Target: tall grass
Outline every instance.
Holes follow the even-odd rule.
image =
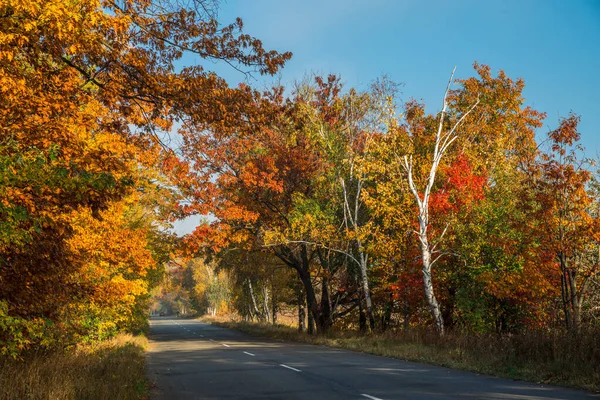
[[[391,332],[362,335],[355,331],[333,331],[324,336],[313,336],[302,333],[291,327],[203,318],[207,322],[240,330],[253,335],[336,347],[384,356],[428,363],[515,379],[580,388],[600,392],[600,329],[583,330],[577,334],[569,333],[561,330],[551,331],[530,331],[519,335],[475,334],[460,332],[450,332],[441,337],[429,330],[410,329],[406,331]]]
[[[144,350],[148,341],[143,337],[122,334],[109,341],[93,346],[82,346],[69,352],[61,352],[41,354],[29,354],[22,360],[15,360],[7,358],[0,358],[0,400],[31,399],[65,400],[70,399],[100,399],[113,400],[142,399],[147,398],[148,388],[146,378]]]

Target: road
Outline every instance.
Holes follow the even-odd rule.
[[[433,366],[331,348],[252,337],[242,333],[191,320],[155,317],[151,319],[151,334],[148,354],[149,376],[154,385],[152,398],[157,400],[194,399],[259,399],[338,400],[359,399],[363,400],[424,399],[600,399],[600,396],[585,392],[509,380]]]

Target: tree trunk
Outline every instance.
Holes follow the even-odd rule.
[[[319,306],[317,302],[310,274],[310,261],[306,245],[302,245],[300,253],[301,263],[300,268],[298,271],[305,290],[308,313],[308,333],[311,335],[315,333],[315,322],[319,322]]]
[[[261,314],[257,305],[257,302],[254,293],[253,287],[250,280],[248,279],[247,278],[247,282],[252,303],[254,313],[261,321],[262,319],[262,318]]]
[[[270,318],[271,314],[269,308],[269,288],[267,284],[266,283],[263,287],[263,314],[267,323],[270,322]]]
[[[315,333],[315,321],[319,321],[319,306],[317,302],[312,283],[311,279],[309,274],[303,272],[301,278],[302,282],[303,282],[306,295],[306,301],[308,312],[308,333],[312,335]]]
[[[563,308],[565,315],[565,323],[568,330],[577,332],[579,330],[580,322],[580,309],[581,309],[577,291],[576,272],[569,267],[567,258],[564,252],[560,252],[558,256],[560,264],[561,274],[561,292],[563,303]]]
[[[348,193],[346,186],[345,180],[341,178],[341,185],[343,190],[344,202],[344,219],[346,227],[352,227],[358,238],[360,221],[359,220],[361,204],[361,194],[363,181],[360,177],[355,180],[357,188],[356,193],[353,197],[354,206],[352,211],[350,204]],[[368,279],[367,267],[368,263],[368,255],[362,250],[363,244],[361,240],[356,239],[356,244],[358,248],[359,260],[354,259],[359,266],[362,289],[366,305],[366,312],[369,323],[369,330],[373,330],[375,326],[375,321],[373,315],[373,310]],[[352,174],[350,178],[354,179]]]
[[[427,239],[426,234],[420,234],[421,247],[422,253],[422,266],[424,289],[426,300],[433,318],[435,328],[439,335],[444,335],[444,323],[439,304],[435,296],[431,273],[431,250]],[[422,229],[422,232],[426,231],[426,229]]]
[[[299,278],[303,285],[308,313],[308,334],[314,334],[315,330],[315,321],[319,321],[320,312],[310,274],[310,266],[311,258],[308,253],[306,244],[299,245],[299,255],[289,248],[283,246],[278,252],[274,253],[291,268],[297,271]]]
[[[575,269],[569,269],[568,273],[570,285],[570,290],[572,309],[572,319],[573,317],[572,324],[574,330],[578,332],[580,327],[580,312],[581,308],[579,300],[577,288],[576,273]]]
[[[308,324],[307,329],[308,334],[313,335],[315,332],[315,322],[314,313],[312,312],[311,311],[309,306],[307,305],[308,308],[307,319]]]
[[[275,294],[276,293],[274,288],[272,288],[272,294],[271,299],[272,305],[271,309],[272,313],[272,321],[273,325],[277,325],[277,321],[278,305],[277,300]]]
[[[331,306],[331,302],[329,290],[328,278],[323,277],[322,281],[321,302],[319,316],[317,322],[317,333],[324,334],[328,332],[333,323],[332,319]]]
[[[298,331],[300,332],[304,332],[306,328],[306,324],[305,303],[305,298],[302,292],[303,291],[299,289],[297,298],[298,308]]]
[[[571,315],[568,298],[568,289],[566,271],[563,270],[562,265],[562,259],[561,261],[561,292],[562,302],[564,314],[564,322],[567,330],[571,330]]]
[[[361,333],[365,333],[367,330],[367,320],[362,303],[363,303],[361,299],[359,297],[359,329]]]
[[[405,332],[409,330],[408,329],[410,325],[410,305],[408,299],[408,295],[405,293],[404,297],[403,306],[404,317],[403,322],[403,329]]]
[[[382,331],[386,331],[390,325],[394,306],[394,301],[392,293],[390,293],[389,299],[385,306],[385,309],[381,324],[381,327]]]
[[[369,331],[374,330],[375,326],[375,321],[373,315],[372,306],[372,302],[370,294],[370,290],[368,281],[367,268],[368,255],[361,251],[360,254],[360,269],[361,273],[362,289],[365,300],[366,306],[366,316],[369,323],[368,327]],[[362,242],[358,241],[359,249],[361,245],[362,247]]]

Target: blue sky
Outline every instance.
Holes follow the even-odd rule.
[[[456,77],[465,78],[474,75],[472,65],[474,61],[490,65],[494,71],[502,69],[512,78],[524,77],[526,85],[524,93],[528,104],[548,114],[544,127],[538,133],[538,138],[545,138],[546,131],[557,126],[558,118],[566,116],[571,110],[581,115],[580,131],[587,155],[593,157],[600,153],[600,0],[453,0],[228,0],[220,5],[219,18],[222,23],[232,22],[238,16],[243,19],[245,32],[262,39],[265,48],[293,52],[294,56],[278,77],[284,85],[302,79],[308,72],[339,74],[348,87],[364,88],[373,80],[383,75],[404,84],[401,99],[415,98],[423,100],[432,113],[439,109],[446,82],[453,67],[457,67]],[[238,73],[220,66],[212,66],[220,74],[233,84],[245,78]],[[251,83],[260,86],[267,83],[260,77]]]
[[[239,15],[244,21],[246,32],[261,39],[267,48],[292,51],[295,55],[281,73],[282,83],[290,83],[310,72],[340,74],[348,86],[364,87],[385,73],[394,80],[405,84],[402,97],[423,99],[429,107],[438,108],[445,84],[452,69],[456,64],[458,77],[473,76],[472,62],[476,61],[490,65],[494,70],[503,69],[511,78],[523,77],[526,83],[525,96],[529,105],[548,113],[544,132],[557,125],[558,116],[565,116],[572,110],[582,116],[581,129],[584,143],[592,155],[600,150],[600,0],[540,0],[500,1],[462,0],[446,1],[436,0],[229,0],[221,4],[219,18],[224,24]],[[232,83],[243,78],[236,73],[218,68]]]

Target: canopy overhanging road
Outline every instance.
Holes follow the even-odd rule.
[[[152,318],[151,323],[150,347],[148,353],[150,379],[155,384],[151,398],[158,400],[189,399],[277,399],[328,400],[369,399],[373,400],[418,399],[600,399],[600,395],[574,390],[507,380],[439,367],[336,349],[253,337],[233,330],[220,328],[197,321],[171,318]]]

